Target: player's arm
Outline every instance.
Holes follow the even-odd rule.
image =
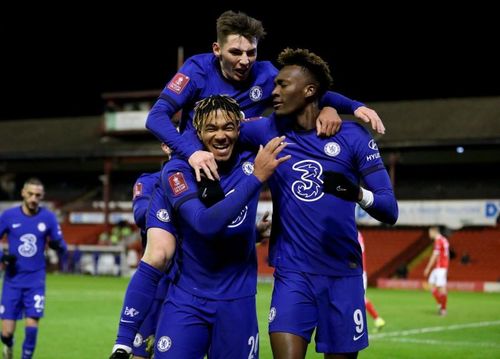
[[[54,214],[51,220],[49,236],[50,236],[48,244],[50,248],[58,252],[59,255],[64,255],[67,251],[67,246],[65,241],[63,237],[61,228]]]
[[[426,278],[429,274],[431,269],[432,269],[436,262],[439,255],[439,252],[435,250],[434,250],[424,271],[424,275]]]
[[[238,185],[227,197],[207,208],[205,204],[198,198],[198,193],[191,192],[179,199],[175,198],[175,188],[170,184],[175,182],[179,183],[179,176],[173,168],[167,175],[168,179],[162,183],[168,183],[166,192],[169,199],[179,213],[190,225],[195,231],[205,236],[210,237],[214,236],[222,230],[240,213],[242,209],[260,189],[262,185],[272,174],[277,166],[291,157],[287,155],[277,159],[277,156],[286,145],[283,141],[285,137],[276,137],[267,143],[265,147],[261,147],[255,159],[254,168],[254,172],[238,184]],[[182,176],[183,180],[187,181],[187,187],[194,186],[190,173],[184,173]],[[173,176],[177,176],[177,181],[175,181]]]
[[[323,97],[319,105],[323,108],[316,122],[317,134],[320,135],[330,136],[337,132],[340,128],[342,121],[337,113],[353,114],[364,122],[371,124],[372,129],[382,134],[385,133],[385,128],[378,114],[373,110],[367,107],[362,103],[348,98],[336,92],[328,91]]]

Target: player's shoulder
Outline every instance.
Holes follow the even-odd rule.
[[[160,177],[161,171],[156,171],[158,172],[150,173],[143,173],[137,178],[136,183],[152,182],[156,182]]]
[[[358,133],[369,134],[368,130],[362,125],[359,122],[351,120],[343,120],[341,129],[344,131],[348,131],[352,133]]]
[[[46,217],[57,218],[55,212],[54,212],[48,208],[44,206],[40,206],[39,209],[39,213],[38,211],[37,215]]]
[[[190,172],[191,171],[191,167],[188,162],[184,159],[180,157],[174,156],[173,158],[164,165],[162,170],[161,173],[162,177],[165,173],[170,173],[174,171],[184,172],[188,171]]]
[[[271,61],[256,61],[254,65],[254,67],[258,68],[260,70],[265,70],[271,72],[276,73],[280,72],[278,70]]]
[[[204,53],[200,54],[194,55],[190,57],[184,62],[183,67],[189,67],[193,68],[204,69],[210,67],[212,67],[214,62],[214,55],[211,53]]]

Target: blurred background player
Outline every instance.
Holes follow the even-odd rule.
[[[339,131],[331,137],[317,137],[315,130],[315,120],[320,109],[319,101],[332,82],[328,65],[318,56],[304,49],[284,49],[277,59],[282,68],[275,79],[275,87],[272,92],[274,108],[272,116],[243,123],[241,131],[242,143],[256,147],[276,136],[285,136],[287,145],[282,151],[283,155],[290,155],[291,159],[278,167],[268,181],[273,201],[273,222],[269,249],[270,263],[275,269],[275,278],[269,317],[269,331],[274,359],[304,358],[312,335],[316,329],[316,351],[324,354],[325,358],[354,358],[360,350],[368,345],[362,273],[362,258],[357,236],[355,217],[356,202],[375,219],[393,225],[398,217],[398,208],[390,180],[374,141],[366,129],[354,122],[344,121]]]
[[[264,37],[266,33],[261,22],[241,12],[227,11],[218,16],[216,28],[218,37],[212,46],[212,52],[189,57],[164,89],[149,113],[145,126],[177,154],[186,159],[196,172],[196,179],[200,180],[200,171],[204,172],[209,179],[213,179],[212,175],[218,173],[213,154],[202,150],[193,128],[192,120],[194,111],[193,106],[196,102],[211,95],[226,94],[237,101],[246,118],[259,116],[272,105],[272,92],[274,85],[274,79],[278,71],[270,61],[257,61],[257,49],[259,40]],[[337,112],[353,114],[365,122],[370,122],[373,129],[381,133],[385,131],[383,124],[376,112],[368,108],[359,102],[351,100],[337,93],[328,92],[322,100],[323,110],[319,111],[316,126],[318,133],[329,136],[339,130],[341,120]],[[182,115],[178,131],[170,119],[181,109]],[[189,136],[181,136],[183,132],[188,132]]]
[[[25,337],[22,348],[22,359],[32,358],[36,344],[39,320],[44,316],[45,299],[46,261],[44,253],[47,244],[61,256],[66,253],[67,247],[55,214],[39,205],[44,196],[44,186],[38,178],[30,178],[24,184],[21,194],[23,200],[21,206],[6,210],[0,217],[0,238],[7,232],[8,248],[8,254],[1,254],[1,260],[5,265],[5,274],[3,284],[1,308],[2,328],[1,339],[4,345],[3,350],[3,358],[13,359],[13,346],[16,321],[25,317]]]
[[[432,254],[424,271],[424,276],[428,276],[428,281],[432,294],[438,305],[438,314],[444,317],[447,313],[447,275],[449,263],[449,243],[447,238],[441,233],[445,228],[437,226],[433,226],[429,228],[428,234],[430,239],[434,242]]]
[[[145,316],[141,316],[142,320],[139,323],[137,316],[131,316],[126,314],[131,312],[132,304],[125,302],[123,307],[118,329],[117,338],[110,359],[115,359],[128,358],[131,352],[136,359],[146,358],[150,358],[152,354],[152,349],[149,344],[154,342],[154,336],[162,303],[165,298],[170,280],[168,274],[164,273],[158,284],[158,288],[153,301]],[[147,248],[146,217],[150,201],[161,174],[161,170],[153,173],[145,173],[140,176],[135,183],[133,189],[133,211],[135,223],[140,229],[143,248]],[[161,148],[166,155],[168,161],[170,157],[171,151],[166,144],[162,143]]]
[[[366,255],[365,248],[364,239],[360,231],[358,231],[358,241],[360,245],[362,253],[363,275],[363,280],[365,292],[365,305],[366,309],[370,315],[374,320],[375,331],[377,332],[381,330],[385,326],[386,322],[383,318],[379,316],[373,304],[370,300],[366,295],[367,285],[367,278]]]
[[[206,355],[210,358],[226,358],[237,359],[258,358],[259,339],[255,297],[257,284],[256,231],[256,216],[260,190],[262,185],[282,162],[288,160],[289,156],[276,158],[285,146],[283,137],[276,137],[259,150],[257,155],[247,151],[238,151],[236,146],[242,114],[237,102],[228,96],[214,95],[200,101],[196,105],[194,123],[205,149],[213,153],[220,171],[220,184],[218,196],[213,195],[215,188],[205,187],[200,193],[194,172],[186,160],[174,157],[163,169],[161,182],[170,204],[174,208],[176,231],[182,242],[178,245],[175,260],[179,276],[172,283],[163,306],[156,334],[155,358],[202,358]],[[151,209],[148,213],[148,237],[156,220],[158,226],[163,225]],[[214,199],[213,204],[206,201],[210,196]],[[215,185],[219,182],[208,181]]]

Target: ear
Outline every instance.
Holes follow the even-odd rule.
[[[214,54],[217,58],[219,58],[221,54],[221,47],[218,42],[214,42],[212,45],[212,50]]]
[[[312,84],[310,84],[306,86],[305,89],[304,94],[305,92],[305,98],[310,98],[315,96],[317,92],[317,88],[316,85]]]

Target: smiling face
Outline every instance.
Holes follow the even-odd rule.
[[[198,134],[202,142],[208,151],[213,153],[216,161],[225,161],[229,160],[232,154],[234,147],[239,135],[239,130],[238,119],[232,114],[220,109],[217,109],[209,114]]]
[[[233,34],[228,36],[223,43],[215,42],[213,45],[213,52],[219,60],[223,76],[229,80],[236,81],[243,81],[248,78],[251,68],[255,62],[257,57],[257,39],[249,40],[241,35]]]

